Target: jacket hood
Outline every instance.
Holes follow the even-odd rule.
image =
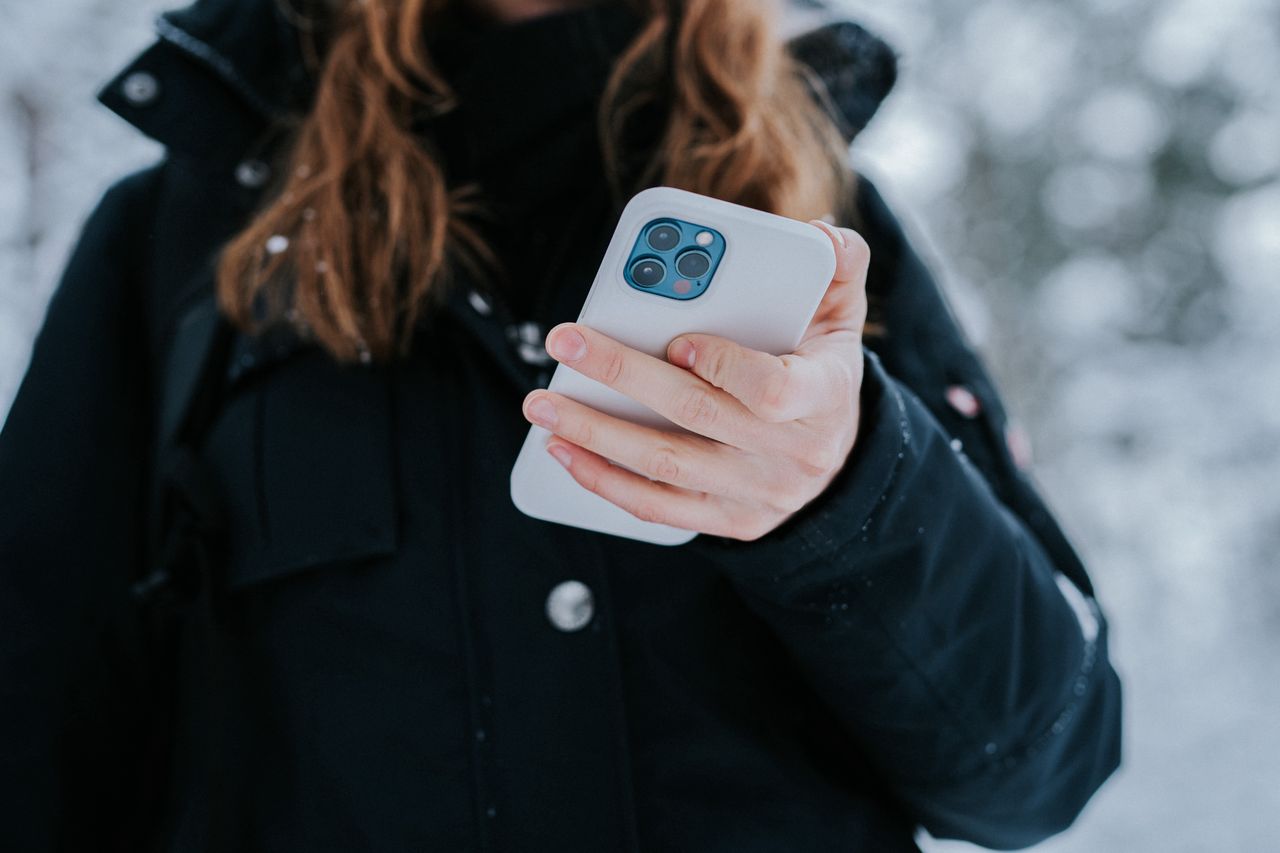
[[[295,23],[289,20],[284,5],[273,0],[198,0],[190,6],[161,14],[156,20],[157,41],[120,72],[100,91],[98,100],[148,136],[175,152],[213,160],[238,162],[264,153],[280,130],[282,120],[305,109],[310,96],[311,75],[303,59]],[[823,98],[846,139],[851,140],[869,121],[896,81],[896,55],[883,41],[852,21],[835,19],[822,3],[797,1],[794,18],[803,28],[788,41],[793,55],[810,67],[825,91]]]

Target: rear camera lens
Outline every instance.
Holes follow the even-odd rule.
[[[683,277],[687,279],[698,279],[705,275],[712,265],[710,255],[700,250],[691,250],[683,253],[676,259],[676,271]]]
[[[655,258],[642,258],[633,263],[630,269],[630,275],[634,284],[643,287],[652,287],[662,282],[666,276],[666,267],[661,261]]]
[[[646,237],[648,245],[655,251],[663,252],[671,250],[679,244],[681,237],[681,231],[671,224],[659,224],[649,230]]]

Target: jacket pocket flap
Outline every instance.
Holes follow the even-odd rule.
[[[237,532],[231,536],[227,581],[234,588],[324,566],[361,563],[394,553],[397,546],[397,513],[388,382],[377,370],[337,366],[320,353],[306,353],[269,372],[249,395],[253,400],[252,426],[243,432],[252,445],[253,468],[240,479],[253,483],[252,496],[244,495]]]

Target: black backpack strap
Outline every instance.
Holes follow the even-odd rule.
[[[161,379],[156,485],[150,514],[149,561],[132,590],[136,599],[145,603],[161,597],[188,597],[198,585],[208,554],[221,530],[223,515],[221,500],[199,460],[199,449],[220,408],[227,363],[234,332],[210,295],[191,304],[176,323]]]
[[[232,335],[229,325],[218,309],[215,298],[211,295],[195,302],[181,315],[171,338],[172,342],[163,376],[161,399],[159,443],[162,448],[201,440],[215,413],[217,400]]]
[[[209,296],[184,308],[169,337],[169,349],[158,378],[159,399],[154,475],[148,514],[148,550],[131,590],[144,649],[144,665],[147,695],[139,707],[146,723],[139,744],[141,773],[137,795],[139,827],[166,803],[171,789],[172,756],[177,735],[178,701],[183,639],[189,632],[202,630],[200,599],[208,594],[210,573],[223,536],[222,498],[214,487],[199,457],[200,447],[222,404],[226,367],[234,332],[219,312],[211,291]]]

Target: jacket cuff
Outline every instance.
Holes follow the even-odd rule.
[[[770,576],[776,581],[817,561],[831,558],[863,533],[873,512],[888,492],[904,460],[912,436],[906,405],[898,386],[889,377],[876,354],[864,348],[864,373],[860,399],[860,424],[857,440],[844,466],[825,490],[773,531],[751,542],[710,535],[697,536],[687,547],[697,549],[741,579]]]

